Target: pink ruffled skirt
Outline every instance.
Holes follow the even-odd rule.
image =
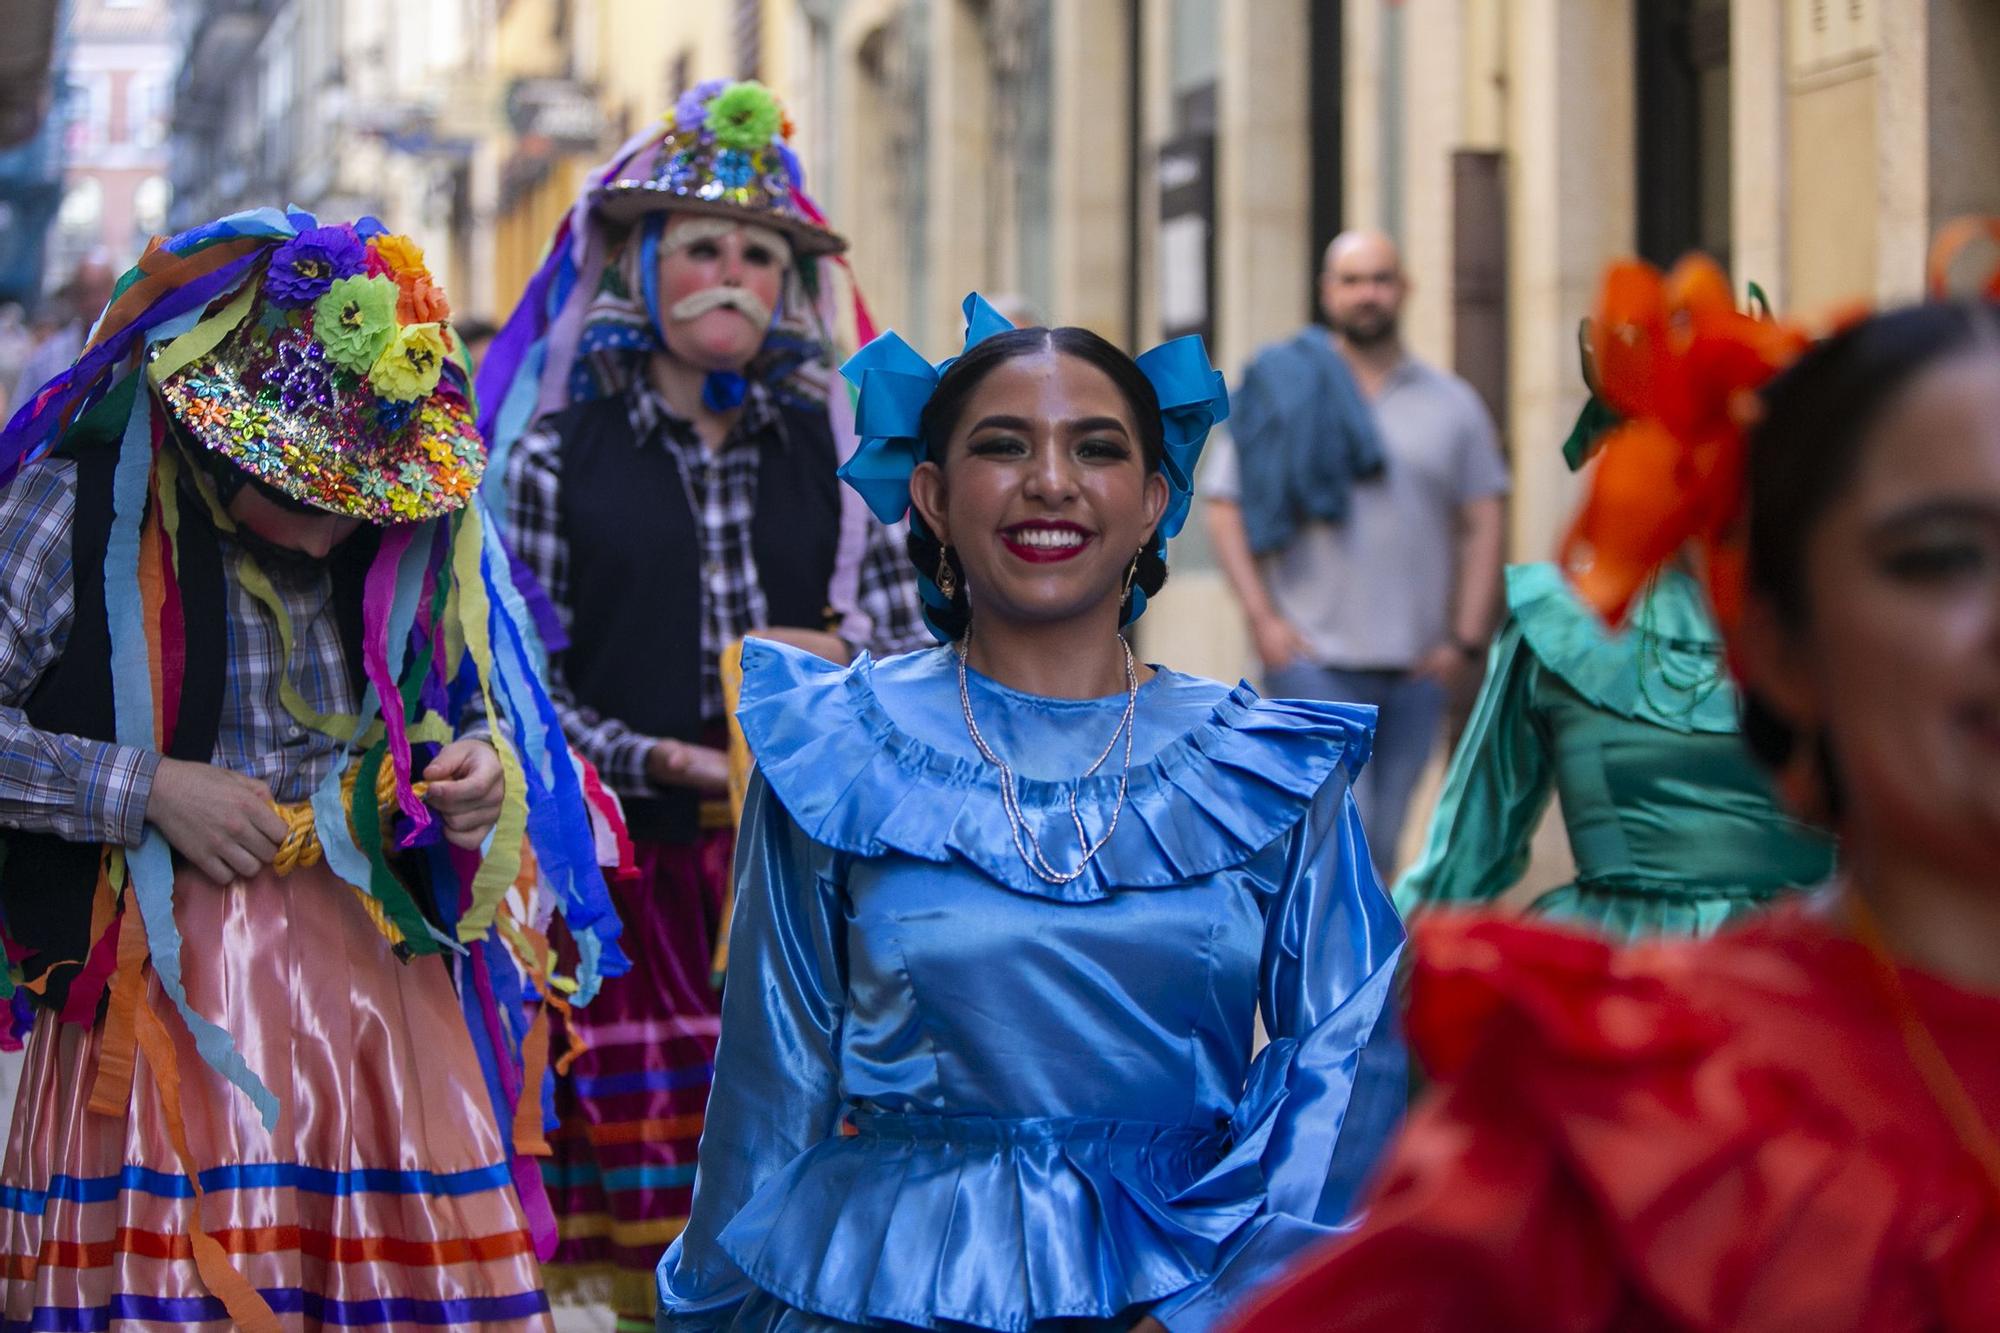
[[[275,1133],[266,1131],[250,1101],[202,1062],[190,1035],[148,969],[145,998],[174,1041],[188,1145],[202,1189],[201,1222],[288,1329],[357,1328],[547,1329],[548,1302],[477,1063],[446,968],[436,956],[399,963],[349,890],[321,866],[225,888],[184,869],[174,892],[186,989],[197,1012],[222,1025],[283,1107]],[[190,1240],[195,1193],[170,1138],[155,1071],[137,1050],[129,1106],[123,1118],[89,1111],[106,1025],[83,1028],[41,1015],[32,1034],[0,1190],[0,1330],[227,1328],[225,1311],[198,1275]]]

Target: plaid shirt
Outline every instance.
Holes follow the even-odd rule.
[[[63,650],[76,607],[69,533],[75,510],[75,465],[55,458],[30,466],[0,493],[0,826],[53,834],[75,841],[137,845],[159,756],[148,750],[40,730],[29,724],[20,706]],[[304,801],[331,766],[341,743],[298,723],[283,707],[278,691],[285,665],[276,620],[243,586],[237,573],[242,547],[222,535],[227,625],[226,674],[214,764],[263,780],[280,802]],[[292,680],[309,706],[323,713],[351,713],[356,707],[333,607],[331,576],[323,565],[303,560],[262,562],[295,631]]]
[[[690,422],[678,417],[650,385],[641,384],[625,392],[632,433],[638,448],[665,447],[676,462],[690,514],[695,516],[701,557],[701,715],[711,723],[724,719],[719,657],[727,644],[768,623],[768,608],[752,549],[760,436],[783,429],[783,419],[766,387],[753,384],[733,429],[717,451],[705,449]],[[516,441],[507,464],[509,535],[516,551],[540,580],[566,630],[570,624],[569,539],[561,524],[561,437],[546,420]],[[862,646],[882,656],[928,645],[933,641],[922,620],[914,576],[895,531],[871,519],[858,580],[857,609],[872,620],[872,638]],[[645,756],[656,740],[577,702],[566,683],[561,653],[550,662],[551,693],[571,740],[620,796],[647,796],[654,791],[645,774]]]

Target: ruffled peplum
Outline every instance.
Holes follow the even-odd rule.
[[[794,1307],[857,1323],[888,1321],[928,1328],[957,1322],[1013,1331],[1058,1318],[1103,1318],[1183,1289],[1213,1269],[1225,1243],[1257,1210],[1262,1193],[1211,1204],[1176,1202],[1222,1159],[1223,1135],[1188,1128],[1112,1120],[1005,1120],[982,1116],[890,1115],[854,1112],[854,1134],[826,1139],[793,1161],[759,1191],[722,1232],[718,1242],[749,1279]]]
[[[960,859],[1013,891],[1069,902],[1100,901],[1116,891],[1181,885],[1251,860],[1297,824],[1335,769],[1344,767],[1350,780],[1366,761],[1373,734],[1374,708],[1330,702],[1262,699],[1245,683],[1226,693],[1202,722],[1132,769],[1118,827],[1082,876],[1066,884],[1048,884],[1029,870],[1013,843],[992,768],[982,761],[946,754],[901,729],[876,695],[873,662],[865,653],[847,668],[787,647],[751,640],[744,645],[740,722],[764,779],[808,837],[837,852],[872,858],[893,851],[935,863]],[[1018,781],[1019,805],[1058,870],[1074,863],[1071,793],[1087,828],[1107,827],[1118,799],[1118,776],[1103,773],[1080,782]]]

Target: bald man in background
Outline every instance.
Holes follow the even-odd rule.
[[[1376,746],[1354,790],[1380,873],[1390,879],[1411,795],[1434,744],[1449,700],[1477,679],[1498,601],[1506,472],[1491,417],[1466,381],[1408,355],[1399,336],[1399,315],[1409,288],[1394,241],[1381,233],[1356,231],[1334,238],[1324,257],[1318,292],[1327,327],[1315,325],[1256,354],[1232,397],[1231,438],[1215,440],[1201,486],[1216,555],[1245,614],[1270,695],[1374,704],[1379,710]]]

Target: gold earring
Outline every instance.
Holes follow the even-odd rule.
[[[949,547],[941,547],[934,582],[947,601],[955,600],[958,585],[956,575],[950,560]]]
[[[1125,602],[1130,601],[1140,562],[1144,553],[1143,547],[1134,557],[1128,568],[1124,581],[1121,600]]]

